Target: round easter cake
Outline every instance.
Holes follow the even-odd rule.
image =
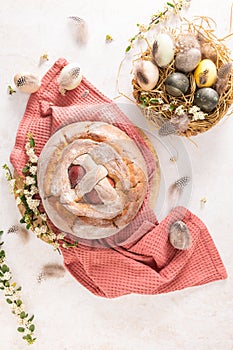
[[[140,209],[148,191],[148,182],[147,165],[140,150],[135,143],[125,132],[110,124],[102,122],[76,122],[59,129],[47,142],[40,155],[38,163],[38,187],[44,208],[49,218],[54,225],[63,232],[68,233],[81,238],[90,239],[104,238],[112,235],[124,228],[134,219]]]

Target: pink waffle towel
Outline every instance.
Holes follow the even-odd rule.
[[[91,246],[82,239],[76,248],[65,249],[61,245],[61,249],[64,259],[64,264],[76,280],[96,295],[112,298],[131,293],[150,294],[164,293],[227,278],[227,273],[214,243],[206,227],[201,220],[184,207],[177,207],[159,224],[154,213],[148,204],[149,192],[152,178],[155,168],[153,157],[137,129],[118,107],[109,99],[100,92],[84,77],[81,83],[76,89],[69,91],[63,97],[58,91],[58,84],[57,79],[61,70],[68,62],[64,59],[58,59],[43,78],[41,87],[38,91],[30,96],[25,112],[18,129],[15,145],[10,157],[12,165],[20,175],[27,161],[25,146],[28,131],[33,134],[36,144],[36,151],[38,156],[49,138],[58,128],[73,122],[88,120],[95,121],[102,121],[110,123],[126,132],[138,145],[146,161],[149,178],[149,187],[147,195],[141,209],[132,223],[119,233],[108,239],[100,240]],[[173,248],[169,242],[168,235],[170,225],[180,219],[187,225],[192,236],[192,245],[188,250],[180,251]],[[57,234],[59,229],[53,228]]]

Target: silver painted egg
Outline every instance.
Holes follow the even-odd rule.
[[[210,88],[202,88],[196,91],[194,98],[194,104],[201,108],[204,112],[211,112],[217,105],[219,101],[219,94],[214,89]]]
[[[188,50],[183,52],[180,52],[176,55],[175,60],[175,66],[177,70],[187,73],[193,71],[197,66],[201,60],[201,52],[199,49],[195,48],[192,48]]]
[[[171,95],[175,97],[177,97],[181,96],[187,92],[189,88],[189,80],[185,74],[178,72],[174,72],[176,73],[172,73],[170,76],[169,75],[165,81],[165,84],[166,92]]]
[[[180,221],[175,221],[171,226],[169,232],[169,238],[170,242],[174,248],[181,250],[185,250],[189,248],[190,248],[192,241],[191,235],[189,230],[187,226],[184,222]]]

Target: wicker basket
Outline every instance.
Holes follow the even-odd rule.
[[[163,124],[171,119],[174,114],[173,108],[164,108],[164,105],[169,106],[177,107],[182,105],[185,110],[189,110],[193,105],[195,91],[197,90],[193,72],[186,74],[190,82],[190,86],[188,94],[177,97],[173,97],[166,92],[164,83],[167,77],[172,73],[176,71],[174,64],[175,60],[173,60],[170,65],[165,68],[159,68],[159,73],[160,75],[158,83],[154,89],[150,91],[143,91],[134,78],[132,81],[133,89],[133,95],[144,116],[156,129],[160,128]],[[216,61],[215,63],[218,70],[223,64],[231,62],[230,51],[224,42],[224,39],[219,39],[216,37],[212,28],[212,21],[210,18],[202,17],[197,17],[191,22],[183,18],[179,28],[169,28],[168,30],[172,35],[176,41],[177,37],[181,34],[189,33],[196,36],[202,37],[205,41],[209,43],[216,53]],[[229,77],[226,90],[220,96],[218,104],[216,108],[206,116],[204,120],[190,120],[187,130],[184,132],[179,132],[180,135],[190,137],[206,131],[213,127],[215,125],[229,112],[229,108],[233,102],[233,75],[229,73]],[[147,50],[139,57],[146,60],[153,60],[150,45]],[[163,100],[163,104],[153,102],[159,99],[159,98]]]

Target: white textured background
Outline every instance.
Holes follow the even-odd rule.
[[[23,286],[22,296],[28,312],[35,314],[35,319],[37,342],[30,348],[38,350],[178,350],[233,350],[233,261],[232,257],[233,237],[232,226],[233,172],[232,150],[233,142],[233,119],[228,118],[208,132],[195,138],[197,147],[187,140],[177,141],[173,139],[172,148],[182,142],[182,154],[188,155],[188,161],[180,165],[179,174],[186,166],[192,177],[192,192],[186,203],[193,212],[202,218],[210,230],[227,269],[229,276],[227,280],[164,295],[152,296],[131,295],[111,300],[95,297],[74,280],[68,272],[64,278],[46,280],[38,284],[37,277],[43,265],[49,262],[62,263],[61,257],[45,244],[31,235],[30,240],[25,244],[17,234],[5,235],[4,240],[10,266],[18,284]],[[13,76],[20,71],[34,72],[42,76],[58,57],[64,57],[71,61],[78,61],[83,69],[85,76],[104,93],[111,98],[117,97],[116,83],[117,71],[129,38],[136,33],[136,22],[147,23],[150,15],[163,8],[163,2],[151,0],[118,1],[100,0],[98,2],[74,0],[61,1],[57,0],[0,0],[0,164],[9,163],[9,155],[14,143],[17,128],[26,106],[28,96],[21,93],[9,96],[6,89],[9,84],[13,85]],[[193,0],[188,16],[205,15],[215,19],[219,36],[226,36],[229,32],[231,1]],[[0,350],[23,350],[28,348],[16,331],[17,323],[4,299],[3,294],[0,290]],[[0,171],[0,229],[7,231],[10,226],[17,223],[19,218],[13,197],[9,193],[3,171]],[[81,16],[89,23],[89,40],[86,46],[80,47],[72,35],[67,17],[71,15]],[[159,151],[165,189],[168,175],[171,166],[156,138],[151,136],[152,140]],[[140,115],[131,112],[132,105],[125,104],[122,108],[136,124],[143,126]],[[39,57],[47,51],[50,60],[39,67]],[[111,34],[115,40],[109,44],[105,43],[105,34]],[[129,79],[122,80],[125,91],[130,90]],[[200,205],[200,200],[204,196],[208,199],[204,207]],[[233,49],[233,37],[226,42]],[[163,211],[158,208],[158,216],[163,216]],[[119,102],[127,102],[122,97]]]

